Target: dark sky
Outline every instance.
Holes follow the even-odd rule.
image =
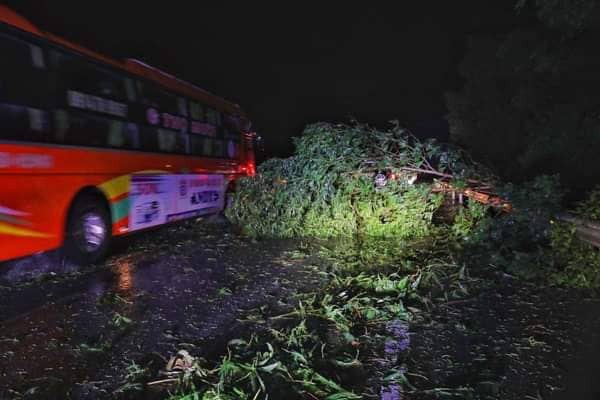
[[[511,0],[495,1],[436,1],[394,2],[407,5],[377,6],[362,2],[350,7],[349,2],[287,3],[256,5],[260,2],[144,1],[96,1],[18,0],[5,3],[42,28],[115,58],[138,58],[239,104],[249,113],[256,130],[265,140],[267,155],[288,155],[292,148],[290,137],[299,134],[305,124],[319,120],[347,121],[350,116],[362,121],[380,124],[394,118],[424,135],[443,136],[446,129],[443,119],[445,112],[443,92],[461,85],[457,70],[469,34],[491,34],[505,32],[518,23]]]

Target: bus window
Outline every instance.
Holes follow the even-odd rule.
[[[213,139],[213,149],[212,156],[215,157],[220,157],[220,158],[224,157],[225,153],[225,150],[223,140]]]
[[[213,139],[209,138],[203,138],[203,144],[202,155],[207,156],[213,156],[213,149],[212,151],[213,145]]]
[[[49,124],[47,112],[43,110],[14,104],[0,103],[0,119],[2,126],[0,130],[0,139],[11,140],[37,142],[46,142],[50,140],[49,133]]]
[[[204,111],[202,105],[196,102],[190,102],[190,114],[191,118],[197,121],[204,121]]]
[[[40,106],[45,104],[47,89],[47,75],[45,69],[38,67],[40,60],[37,60],[38,65],[35,65],[36,61],[32,58],[33,48],[40,48],[19,40],[0,35],[0,53],[2,57],[0,64],[0,101],[7,103]]]
[[[239,118],[231,115],[224,114],[222,120],[222,128],[224,138],[236,141],[239,141],[240,139],[241,122]]]
[[[172,130],[157,128],[145,127],[141,129],[140,140],[140,146],[142,150],[152,152],[176,153],[181,154],[187,154],[188,152],[187,134]]]
[[[139,148],[139,135],[137,125],[118,120],[59,109],[54,111],[54,141],[58,143],[81,146],[104,147],[109,147],[127,149],[135,149]]]
[[[177,97],[177,99],[178,113],[183,116],[188,116],[187,107],[187,103],[185,99],[181,97]]]
[[[126,78],[118,74],[97,66],[81,57],[60,52],[56,50],[50,50],[50,63],[53,68],[58,74],[58,91],[63,100],[66,101],[68,92],[79,92],[89,95],[97,96],[103,99],[109,99],[124,102],[128,101],[131,95],[126,88]]]
[[[201,156],[210,157],[214,157],[213,146],[213,140],[212,138],[196,135],[190,135],[191,154]]]
[[[0,119],[2,126],[0,133],[0,139],[39,142],[47,142],[49,138],[49,118],[45,109],[47,97],[47,73],[44,67],[43,54],[38,46],[5,36],[0,34],[0,53],[2,57],[0,64]]]
[[[140,149],[144,151],[151,152],[160,152],[158,141],[158,134],[156,129],[146,128],[142,128],[140,136]]]
[[[100,147],[105,147],[107,144],[107,135],[108,127],[98,119],[64,110],[55,110],[55,124],[56,128],[55,137],[57,142],[72,145]]]
[[[132,79],[126,77],[125,82],[125,88],[128,100],[133,103],[137,101],[136,94],[134,86]]]
[[[218,126],[218,114],[214,109],[210,108],[207,107],[206,110],[205,114],[206,116],[206,122],[207,122],[215,126]]]
[[[34,67],[38,69],[45,69],[45,65],[44,56],[42,50],[39,46],[34,45],[30,45],[31,56],[32,62]]]
[[[190,135],[190,153],[193,155],[202,155],[202,137],[201,137],[194,135]]]
[[[174,115],[178,115],[187,116],[186,104],[185,100],[169,93],[155,85],[147,82],[138,82],[138,87],[140,102],[146,107],[150,107],[154,108],[161,113],[168,113]]]
[[[172,131],[161,129],[157,130],[159,150],[166,152],[176,152],[177,144],[177,133]]]
[[[114,120],[110,120],[108,127],[109,128],[107,142],[108,147],[131,149],[139,149],[139,130],[137,125],[133,123]]]

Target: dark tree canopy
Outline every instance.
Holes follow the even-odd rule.
[[[461,91],[446,94],[451,138],[469,149],[476,158],[491,165],[501,177],[515,181],[521,181],[541,173],[560,174],[562,183],[575,192],[594,186],[600,176],[600,163],[596,160],[600,154],[600,54],[596,49],[600,35],[600,21],[597,17],[598,9],[593,0],[534,0],[531,5],[520,1],[516,9],[532,8],[540,20],[541,24],[525,29],[521,28],[499,37],[475,37],[470,40],[466,55],[460,66],[460,73],[466,81]]]

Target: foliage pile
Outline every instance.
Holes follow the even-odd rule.
[[[556,283],[585,288],[600,288],[600,251],[577,237],[577,230],[575,224],[554,222],[552,227],[551,234],[551,243],[553,252],[555,271],[552,277]],[[573,213],[578,217],[600,224],[600,188],[595,188],[589,196],[576,207]]]
[[[199,362],[180,379],[178,393],[173,395],[174,400],[192,399],[213,400],[275,398],[297,399],[314,398],[333,400],[351,400],[378,396],[379,383],[410,386],[403,365],[408,344],[407,324],[413,314],[428,306],[439,297],[448,300],[460,298],[467,293],[463,283],[467,276],[465,270],[455,265],[449,256],[447,243],[443,237],[438,237],[437,246],[430,248],[432,241],[423,242],[384,253],[378,251],[386,246],[384,240],[374,239],[360,245],[350,240],[336,241],[321,249],[322,260],[330,266],[328,285],[314,292],[299,295],[294,308],[283,314],[269,315],[259,309],[246,315],[249,337],[230,339],[225,356],[216,364]],[[364,384],[372,378],[373,385]]]
[[[469,265],[491,265],[518,276],[570,287],[587,288],[600,288],[600,252],[595,248],[578,237],[576,224],[561,222],[555,218],[560,213],[563,193],[557,176],[540,176],[529,182],[519,185],[508,184],[498,187],[499,193],[505,198],[509,199],[514,207],[514,211],[499,218],[486,217],[479,219],[469,232],[463,235],[459,243],[460,253]],[[589,193],[588,198],[577,205],[571,213],[580,219],[600,223],[600,188]]]
[[[307,126],[300,138],[295,139],[296,152],[291,158],[267,160],[259,168],[259,175],[254,179],[241,180],[235,195],[233,207],[228,210],[228,216],[233,222],[243,226],[252,236],[275,237],[318,237],[357,236],[407,238],[423,237],[431,232],[432,216],[442,203],[442,195],[432,190],[431,182],[412,184],[416,174],[449,178],[454,186],[464,186],[469,178],[492,180],[490,174],[481,167],[473,163],[459,150],[439,144],[435,140],[419,141],[396,123],[388,130],[379,130],[357,123],[350,125],[317,123]],[[377,174],[385,174],[389,178],[384,185],[378,186],[374,182]],[[469,217],[462,214],[461,224],[468,223]]]
[[[571,286],[598,287],[596,252],[576,238],[574,227],[561,224],[552,224],[554,217],[561,209],[563,195],[558,176],[541,176],[519,185],[498,183],[490,173],[473,162],[463,153],[433,141],[420,142],[397,125],[384,132],[361,124],[347,125],[319,123],[308,126],[302,136],[296,140],[297,153],[291,158],[269,160],[260,167],[258,177],[241,181],[233,207],[227,215],[254,236],[281,237],[328,237],[351,236],[362,238],[386,237],[388,241],[377,250],[383,253],[396,246],[411,247],[406,244],[420,238],[428,241],[440,232],[452,239],[453,253],[470,265],[491,265],[509,273],[528,278],[537,278]],[[475,180],[493,182],[497,193],[512,204],[514,211],[497,218],[491,215],[487,207],[475,202],[459,208],[451,225],[442,227],[433,225],[432,220],[444,198],[434,190],[435,179],[422,180],[410,185],[410,177],[417,171],[428,177],[451,177],[452,187],[459,188]],[[575,211],[577,215],[594,220],[600,218],[599,195],[597,191]],[[379,188],[374,182],[374,176],[383,170],[400,177]]]
[[[562,193],[557,176],[540,176],[533,180],[520,185],[506,184],[498,187],[499,194],[509,200],[513,206],[513,212],[504,215],[500,218],[482,218],[470,233],[464,236],[461,253],[470,260],[470,264],[478,263],[482,265],[490,264],[510,273],[529,278],[542,278],[549,275],[552,267],[552,254],[550,250],[551,224],[554,215],[561,209]]]

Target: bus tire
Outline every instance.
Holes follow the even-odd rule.
[[[71,209],[68,217],[64,249],[66,257],[70,260],[80,265],[93,264],[103,259],[106,255],[110,245],[112,229],[112,225],[110,215],[105,203],[97,196],[84,194],[77,197]]]

